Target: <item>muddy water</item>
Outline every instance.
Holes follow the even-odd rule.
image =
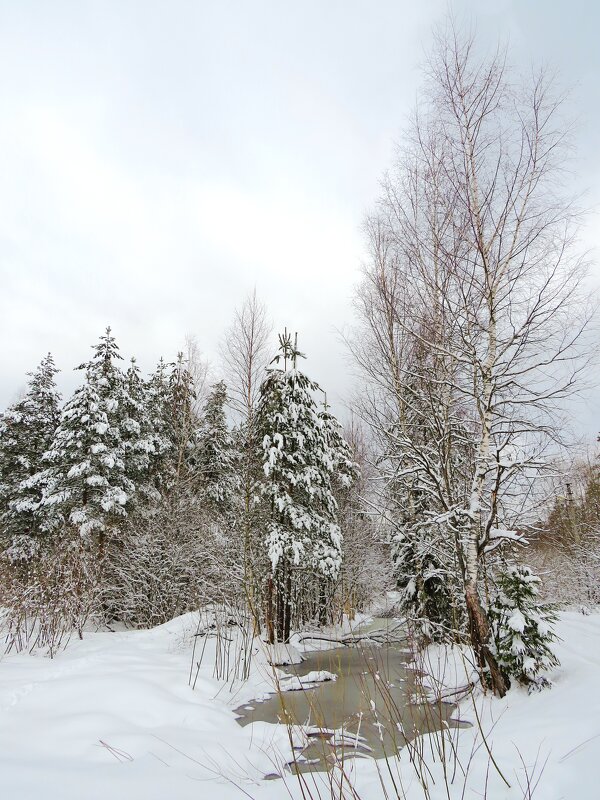
[[[381,757],[393,754],[409,740],[423,732],[440,728],[443,724],[456,725],[451,719],[454,706],[448,703],[428,702],[422,679],[409,665],[411,655],[406,642],[401,640],[392,644],[379,645],[368,641],[355,645],[305,653],[301,664],[284,668],[289,675],[303,676],[318,669],[337,674],[337,680],[321,683],[316,687],[274,694],[263,702],[255,701],[236,709],[242,727],[255,721],[278,722],[305,726],[308,733],[305,746],[298,751],[303,764],[315,764],[318,770],[332,760],[335,748],[339,759],[340,747],[347,755]],[[359,632],[363,634],[389,624],[390,620],[375,620]]]

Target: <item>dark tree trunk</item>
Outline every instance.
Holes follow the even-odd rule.
[[[266,600],[265,617],[265,621],[267,633],[267,637],[269,644],[275,644],[274,608],[273,607],[274,581],[272,576],[270,575],[267,580]]]
[[[503,698],[509,687],[507,680],[500,669],[496,660],[489,647],[490,628],[488,620],[480,600],[476,587],[468,584],[465,590],[465,597],[469,620],[470,634],[471,641],[478,665],[481,681],[484,686],[489,685],[495,695]]]
[[[328,616],[326,584],[326,578],[319,578],[319,604],[318,611],[319,621],[321,625],[325,626],[328,621]]]
[[[285,643],[289,642],[291,630],[292,600],[292,584],[291,573],[288,567],[286,572],[285,583],[284,603],[285,603],[283,636],[283,640]]]
[[[284,641],[285,617],[285,589],[283,577],[283,569],[279,566],[277,570],[275,581],[276,593],[276,613],[277,617],[276,622],[276,631],[277,641],[280,642]]]

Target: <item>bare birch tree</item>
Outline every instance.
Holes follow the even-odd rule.
[[[260,525],[259,513],[253,502],[253,490],[260,467],[255,428],[255,414],[259,398],[260,388],[269,359],[269,341],[272,330],[266,307],[259,299],[255,289],[234,312],[234,318],[222,341],[220,349],[232,409],[239,423],[237,433],[240,457],[240,481],[242,492],[242,507],[239,527],[243,532],[244,569],[247,598],[257,626],[261,615],[261,574],[267,570],[267,565],[259,565],[262,551],[257,545]]]
[[[353,351],[373,385],[367,391],[375,427],[385,441],[387,479],[412,484],[423,501],[421,515],[430,524],[444,527],[454,541],[472,642],[483,677],[499,695],[505,694],[506,682],[489,647],[489,621],[480,596],[481,565],[487,553],[504,542],[519,539],[515,530],[530,488],[543,466],[548,442],[558,440],[559,412],[566,398],[576,389],[587,364],[584,332],[591,315],[582,294],[585,265],[576,247],[577,213],[563,190],[563,165],[569,149],[568,130],[561,120],[561,104],[544,72],[533,74],[529,80],[515,80],[503,52],[480,58],[473,36],[462,36],[451,23],[437,38],[428,66],[426,91],[391,174],[386,179],[380,205],[369,227],[373,255],[358,303],[365,333]]]
[[[223,339],[220,350],[225,367],[225,375],[233,409],[243,420],[250,420],[256,408],[260,386],[269,357],[269,338],[272,332],[272,326],[269,321],[266,306],[259,300],[255,289],[244,300],[242,304],[234,313],[234,319]]]

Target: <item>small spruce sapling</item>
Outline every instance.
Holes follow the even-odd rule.
[[[549,680],[539,674],[560,664],[551,647],[552,643],[558,638],[553,628],[557,618],[556,609],[553,605],[539,603],[537,599],[540,580],[527,566],[510,566],[498,579],[498,592],[489,610],[495,653],[499,666],[506,676],[528,686],[530,690],[550,686]]]

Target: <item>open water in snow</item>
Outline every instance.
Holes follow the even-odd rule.
[[[411,665],[411,651],[405,638],[389,644],[379,645],[367,641],[360,644],[304,653],[302,664],[281,668],[290,675],[304,676],[313,671],[325,670],[337,675],[337,680],[319,683],[316,687],[274,694],[264,701],[255,701],[236,709],[242,727],[255,721],[301,725],[307,732],[306,745],[297,749],[300,768],[314,767],[320,769],[341,755],[381,758],[396,753],[398,749],[423,732],[438,729],[443,725],[457,727],[461,724],[452,720],[453,704],[433,700],[433,693],[423,678]],[[362,634],[390,625],[397,625],[397,620],[376,619],[358,631]]]

